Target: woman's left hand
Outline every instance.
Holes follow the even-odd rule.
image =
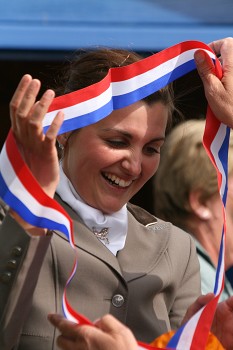
[[[233,128],[233,38],[226,38],[219,40],[215,41],[209,44],[210,48],[215,52],[216,56],[220,57],[223,73],[222,79],[217,78],[215,72],[215,67],[211,59],[207,53],[203,50],[197,50],[194,55],[195,60],[198,72],[203,83],[206,97],[211,108],[216,117],[222,122],[232,128]]]

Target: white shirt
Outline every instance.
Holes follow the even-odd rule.
[[[92,231],[101,232],[102,229],[107,229],[107,239],[97,237],[115,256],[118,251],[124,248],[127,232],[128,222],[127,209],[125,205],[118,211],[110,215],[102,213],[101,211],[90,206],[84,202],[74,188],[72,184],[65,174],[62,168],[62,165],[60,165],[60,180],[56,191],[62,199],[65,202],[81,217],[85,225]]]

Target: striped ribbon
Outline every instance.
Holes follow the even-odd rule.
[[[196,41],[187,41],[176,45],[144,59],[140,61],[127,66],[110,69],[106,77],[99,82],[83,89],[55,98],[44,120],[44,132],[46,132],[57,112],[62,109],[66,115],[59,134],[89,125],[98,121],[110,114],[114,110],[125,107],[149,95],[196,68],[194,60],[194,52],[198,49],[204,49],[215,62],[217,76],[221,79],[221,66],[211,49],[203,43]],[[66,286],[70,283],[75,273],[77,265],[77,255],[74,242],[72,221],[68,215],[58,203],[45,194],[22,159],[11,131],[10,131],[0,155],[0,197],[27,222],[35,226],[61,231],[65,234],[75,252],[74,265]],[[206,121],[206,126],[203,140],[208,154],[216,168],[218,176],[219,190],[223,203],[224,226],[222,236],[214,292],[216,297],[198,312],[184,325],[178,330],[169,342],[166,349],[191,350],[204,350],[218,300],[223,287],[224,279],[225,231],[225,209],[227,190],[227,158],[229,139],[229,128],[219,122],[213,115],[208,106]],[[65,287],[62,303],[65,316],[71,320],[83,324],[92,324],[87,318],[74,310],[67,300]],[[154,349],[156,348],[138,341],[138,349]]]

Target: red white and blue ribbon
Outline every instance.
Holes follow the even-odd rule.
[[[188,41],[176,45],[140,61],[127,66],[110,69],[108,75],[101,81],[86,88],[55,98],[44,120],[44,132],[46,132],[57,112],[63,110],[65,114],[65,119],[59,133],[63,133],[95,123],[108,115],[114,110],[125,107],[149,95],[196,68],[194,60],[194,52],[198,49],[204,49],[216,63],[216,74],[221,77],[221,67],[212,50],[206,44],[196,41]],[[10,131],[0,156],[0,197],[26,221],[35,226],[61,231],[65,234],[74,250],[75,246],[73,236],[72,221],[62,207],[54,200],[50,198],[44,193],[23,161],[18,150],[13,136]],[[167,349],[192,350],[204,350],[218,300],[223,287],[224,279],[225,231],[225,223],[224,223],[214,292],[216,297],[197,313],[183,326],[178,330],[167,345]],[[208,153],[216,168],[219,182],[219,189],[223,202],[223,213],[225,219],[225,213],[224,209],[227,191],[227,158],[229,139],[229,128],[217,121],[208,107],[206,127],[204,142]],[[62,304],[65,316],[69,319],[81,323],[92,324],[85,316],[81,315],[72,308],[67,300],[65,288]],[[74,266],[66,285],[68,285],[76,271],[77,261],[77,256],[75,256]],[[139,349],[156,349],[148,345],[138,342]]]

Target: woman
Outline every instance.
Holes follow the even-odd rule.
[[[172,328],[178,327],[187,308],[200,293],[199,270],[195,252],[195,247],[190,237],[181,231],[160,221],[141,209],[128,205],[129,200],[155,172],[158,166],[160,149],[164,141],[167,125],[170,121],[173,106],[169,88],[165,88],[142,100],[119,110],[115,110],[107,117],[98,122],[72,132],[62,134],[57,138],[62,150],[62,158],[59,166],[55,144],[57,134],[63,119],[62,112],[58,113],[47,133],[43,134],[42,121],[54,95],[49,89],[37,104],[35,102],[39,89],[39,81],[26,75],[22,79],[10,104],[12,128],[22,155],[39,183],[46,193],[57,200],[66,210],[74,222],[75,242],[78,248],[78,266],[75,276],[67,289],[68,300],[74,309],[93,321],[109,312],[130,327],[138,339],[148,342],[158,335]],[[61,301],[66,282],[72,269],[74,259],[68,242],[60,232],[54,232],[52,236],[42,236],[45,230],[29,226],[12,211],[4,220],[1,228],[4,250],[2,261],[6,263],[11,257],[8,253],[13,249],[11,239],[7,250],[5,239],[10,235],[23,252],[15,273],[6,286],[6,296],[1,298],[5,315],[2,328],[5,339],[9,336],[12,348],[15,339],[12,335],[12,328],[17,327],[20,333],[19,348],[27,349],[52,349],[55,336],[53,328],[47,324],[47,312],[61,312]],[[73,91],[100,80],[105,76],[111,66],[125,65],[139,60],[138,56],[127,51],[102,49],[82,55],[72,66],[63,93]],[[182,247],[176,243],[179,235],[184,253],[176,253]],[[23,314],[12,307],[23,308]],[[16,314],[20,314],[20,321],[16,319]],[[138,255],[139,248],[142,253]],[[171,262],[167,261],[168,255]],[[17,301],[15,306],[13,300]]]
[[[167,137],[166,141],[161,153],[161,160],[160,165],[155,177],[154,188],[155,199],[158,199],[155,204],[155,211],[156,215],[164,220],[168,221],[188,232],[194,237],[197,248],[197,252],[200,264],[202,294],[213,292],[223,224],[222,203],[218,189],[218,183],[216,171],[207,154],[202,143],[205,125],[205,120],[190,120],[176,126]],[[233,264],[233,238],[231,233],[233,228],[233,135],[231,135],[229,144],[228,177],[228,193],[226,207],[227,233],[226,238],[225,265],[228,270]],[[233,290],[229,281],[225,278],[224,288],[219,299],[224,300],[233,294]]]
[[[187,308],[196,298],[200,292],[199,270],[193,241],[186,233],[157,219],[140,209],[125,206],[130,199],[156,171],[159,163],[159,153],[164,139],[171,106],[169,90],[165,89],[143,100],[113,113],[101,121],[74,132],[62,135],[57,139],[64,148],[63,157],[60,170],[55,145],[56,137],[63,120],[63,114],[59,111],[45,136],[42,129],[42,121],[54,96],[51,90],[46,91],[39,101],[35,103],[40,86],[39,81],[26,75],[20,83],[10,104],[12,128],[22,156],[44,191],[51,197],[55,196],[74,221],[75,238],[79,259],[77,273],[68,288],[67,294],[72,306],[81,313],[93,320],[109,312],[130,327],[138,339],[149,342],[162,333],[179,326]],[[44,230],[28,225],[16,213],[11,211],[3,221],[0,234],[1,266],[6,266],[13,257],[15,262],[1,280],[1,349],[11,349],[15,346],[22,349],[54,349],[56,334],[46,321],[47,312],[61,312],[60,303],[65,284],[73,263],[69,244],[61,233],[54,232],[53,237]],[[80,60],[74,68],[74,81],[69,80],[65,93],[86,86],[82,82],[90,79],[87,85],[103,79],[110,67],[129,64],[138,60],[136,56],[115,50],[109,61],[108,51],[98,61],[93,61],[95,53]],[[213,106],[219,108],[220,102],[214,100]],[[228,108],[223,117],[229,117]],[[84,72],[76,78],[76,72]]]
[[[87,350],[96,349],[105,350],[110,348],[115,350],[122,349],[133,350],[138,348],[132,333],[125,327],[109,315],[106,316],[96,322],[96,328],[86,326],[78,327],[58,315],[49,315],[49,321],[57,327],[61,333],[57,340],[59,346],[65,350]],[[222,54],[224,59],[223,61],[229,70],[224,71],[222,83],[217,79],[213,73],[213,67],[207,55],[202,52],[197,52],[195,56],[197,67],[205,87],[206,94],[213,110],[217,112],[218,108],[222,109],[227,106],[225,113],[221,113],[222,122],[226,123],[233,128],[231,108],[227,111],[231,104],[231,97],[233,87],[232,72],[233,63],[232,59],[233,43],[232,39],[226,39],[211,44],[212,48],[215,49],[216,54]],[[231,336],[232,332],[231,328],[232,320],[232,316],[233,298],[231,297],[218,305],[212,327],[212,330],[224,344],[226,349],[232,349],[233,340]],[[198,298],[194,304],[188,310],[186,316],[187,319],[200,308],[212,299],[211,293]],[[222,345],[218,342],[216,338],[210,336],[208,342],[209,349],[223,349]],[[221,96],[216,105],[213,99],[214,93],[220,93]]]

